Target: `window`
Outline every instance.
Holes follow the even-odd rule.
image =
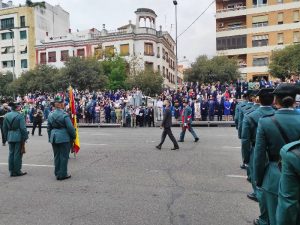
[[[165,77],[165,67],[163,65],[163,77]]]
[[[46,64],[47,60],[46,62],[46,53],[44,52],[42,53],[40,53],[40,64]]]
[[[61,52],[61,61],[67,61],[69,58],[69,51],[68,50],[64,50],[62,51]]]
[[[256,57],[258,58],[253,58],[253,66],[267,66],[269,63],[269,58],[267,57]]]
[[[85,49],[77,49],[77,57],[85,57]]]
[[[293,12],[293,21],[295,22],[299,22],[299,10],[297,10]]]
[[[56,52],[48,52],[48,62],[56,62]]]
[[[15,61],[11,60],[9,61],[2,61],[2,68],[9,68],[14,67],[15,63]]]
[[[28,64],[27,59],[22,59],[21,62],[21,68],[28,68]]]
[[[115,50],[113,45],[111,46],[106,46],[105,49],[105,56],[108,57],[113,57],[115,53],[114,50]]]
[[[299,43],[300,41],[300,31],[295,31],[293,34],[293,39],[294,43]]]
[[[284,43],[284,34],[282,33],[278,33],[277,36],[277,44],[279,45],[283,45]]]
[[[153,45],[152,43],[145,43],[144,46],[144,54],[148,56],[154,56]]]
[[[160,47],[157,47],[157,58],[160,58]]]
[[[284,22],[283,23],[284,14],[282,13],[278,13],[278,24],[283,24]]]
[[[25,31],[20,31],[20,39],[22,40],[27,39],[27,32]]]
[[[5,33],[1,33],[1,39],[4,40],[10,39],[14,38],[14,32],[7,32]]]
[[[122,44],[124,45],[120,45],[120,56],[129,56],[129,44]]]
[[[102,46],[99,46],[95,48],[94,51],[94,56],[97,58],[95,59],[99,59],[98,60],[103,58],[103,53]]]
[[[25,16],[20,16],[20,27],[25,27],[26,26],[25,23],[26,25],[25,20]]]
[[[2,19],[1,22],[1,29],[10,29],[14,28],[14,18],[8,18],[6,19]]]
[[[153,63],[154,62],[145,62],[145,70],[148,71],[153,71],[154,70]]]
[[[252,26],[255,27],[259,27],[268,26],[268,16],[266,15],[262,15],[264,16],[256,16],[252,17]]]
[[[255,35],[257,36],[253,36],[252,41],[252,46],[255,47],[268,46],[269,42],[268,41],[268,35]]]
[[[277,0],[277,3],[283,3],[283,0]]]
[[[266,0],[253,0],[253,5],[254,7],[258,7],[263,6],[268,4],[268,1]]]
[[[227,37],[217,38],[217,50],[221,50],[234,49],[246,48],[247,46],[247,36],[245,35],[240,35],[238,36],[233,36]]]

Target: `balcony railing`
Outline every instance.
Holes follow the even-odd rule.
[[[228,12],[234,11],[245,10],[246,8],[246,6],[237,6],[239,7],[229,8],[219,9],[215,12],[219,13]]]
[[[227,27],[221,28],[217,28],[218,33],[219,32],[226,31],[238,30],[242,29],[246,29],[248,27],[244,25],[240,25],[242,26]]]

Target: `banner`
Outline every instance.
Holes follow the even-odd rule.
[[[79,152],[80,148],[80,144],[78,128],[77,121],[75,105],[75,100],[73,88],[70,85],[69,90],[69,104],[71,120],[76,131],[76,137],[73,144],[73,150],[75,153],[76,154]]]

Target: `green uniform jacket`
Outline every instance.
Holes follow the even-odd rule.
[[[192,118],[189,119],[188,117],[192,115],[192,108],[190,106],[186,106],[184,110],[184,115],[183,113],[184,117],[184,123],[191,124],[192,124]]]
[[[257,131],[256,140],[254,151],[254,176],[257,186],[261,186],[265,190],[274,194],[277,195],[279,186],[280,172],[276,160],[275,162],[271,160],[268,163],[268,159],[275,156],[279,158],[280,154],[280,149],[286,144],[279,130],[272,120],[271,116],[263,118],[259,120]],[[299,140],[300,136],[300,115],[297,111],[293,110],[283,109],[275,112],[275,117],[278,122],[291,142]]]
[[[63,110],[57,109],[49,115],[47,128],[49,140],[50,143],[57,143],[55,144],[70,142],[74,140],[76,136],[75,128],[74,128],[72,123],[68,114],[66,114]]]
[[[3,128],[4,136],[7,142],[25,142],[28,138],[28,134],[25,122],[24,116],[18,112],[14,111],[13,111],[6,114],[5,117],[3,124]]]
[[[300,141],[296,141],[284,146],[281,150],[280,153],[282,160],[282,174],[280,179],[279,192],[278,205],[276,215],[277,225],[300,225]]]
[[[247,111],[251,109],[254,104],[255,103],[249,102],[248,102],[243,106],[241,106],[239,113],[238,128],[238,135],[239,139],[241,139],[242,129],[244,115]]]
[[[242,148],[244,152],[245,161],[248,165],[250,158],[250,154],[255,144],[256,133],[259,119],[264,116],[273,115],[275,111],[271,106],[269,107],[263,107],[263,106],[257,108],[253,111],[245,115],[243,120],[242,133]]]
[[[247,102],[245,101],[238,103],[235,110],[235,118],[234,116],[235,126],[238,131],[239,116],[239,112],[240,114],[241,107],[245,106]]]

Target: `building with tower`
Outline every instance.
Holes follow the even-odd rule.
[[[271,76],[268,72],[268,66],[270,62],[270,57],[273,51],[277,49],[281,49],[288,45],[300,43],[300,24],[299,22],[300,0],[216,0],[216,8],[217,54],[237,58],[239,63],[241,73],[245,80],[258,80],[263,77],[268,80]]]
[[[130,20],[128,24],[120,27],[116,30],[108,30],[104,24],[101,31],[94,28],[88,30],[75,32],[59,36],[46,36],[36,47],[36,64],[46,64],[55,66],[59,68],[63,67],[66,60],[70,57],[95,57],[100,60],[117,54],[124,58],[129,62],[133,60],[138,61],[137,66],[141,69],[146,69],[160,72],[164,78],[164,85],[167,87],[175,87],[175,42],[169,33],[162,30],[161,26],[157,29],[156,21],[157,15],[153,10],[145,8],[140,8],[135,11],[136,17],[136,21],[134,25]],[[180,73],[178,79],[178,84],[182,83],[183,77]]]

